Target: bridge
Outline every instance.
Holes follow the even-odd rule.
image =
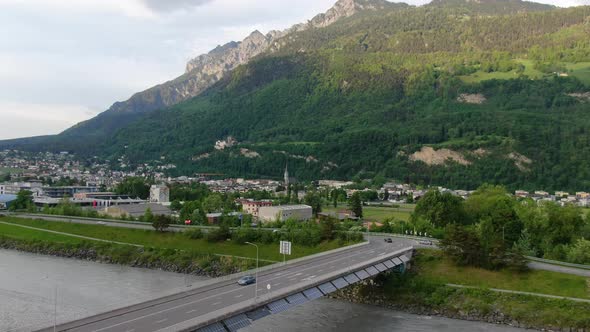
[[[379,237],[373,241],[269,266],[258,269],[258,279],[256,284],[245,286],[239,286],[236,280],[245,275],[255,275],[254,271],[245,272],[204,282],[187,291],[135,305],[41,330],[45,332],[55,331],[96,332],[147,332],[151,331],[166,332],[170,331],[231,332],[249,326],[252,322],[270,315],[279,313],[294,307],[327,295],[345,287],[393,270],[403,270],[411,258],[413,249],[411,240],[395,239],[393,243],[387,243]]]

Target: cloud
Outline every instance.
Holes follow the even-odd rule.
[[[82,105],[64,104],[39,104],[12,102],[0,102],[0,118],[6,119],[10,119],[10,126],[3,126],[0,132],[0,139],[7,139],[23,137],[23,132],[28,136],[37,136],[60,132],[83,120],[96,115],[98,112]]]
[[[170,12],[180,10],[190,9],[196,7],[201,6],[208,3],[213,0],[142,0],[145,5],[151,9],[157,12]]]
[[[143,3],[142,0],[0,0],[0,8],[10,9],[11,8],[21,8],[41,10],[50,16],[59,13],[67,13],[71,14],[90,13],[95,14],[113,13],[122,15],[127,17],[140,18],[154,18],[154,12]]]

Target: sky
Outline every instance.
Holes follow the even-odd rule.
[[[256,29],[264,33],[274,29],[284,29],[308,19],[330,8],[336,0],[0,0],[0,139],[56,134],[81,121],[88,119],[109,108],[114,102],[128,99],[132,94],[181,75],[188,60],[232,40],[241,40]],[[562,6],[590,4],[590,0],[538,0],[542,2]],[[410,0],[405,2],[421,6],[429,0]]]

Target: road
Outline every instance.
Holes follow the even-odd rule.
[[[581,269],[577,268],[550,264],[539,262],[534,261],[528,263],[528,267],[532,269],[549,271],[562,273],[566,274],[575,275],[586,277],[590,277],[590,270]]]
[[[65,331],[124,332],[157,331],[161,330],[172,331],[178,330],[182,324],[201,317],[218,317],[224,314],[228,308],[245,307],[250,307],[254,305],[255,285],[245,286],[237,286],[237,279],[220,281],[179,294],[165,298],[114,311],[108,314],[100,315],[58,327],[58,331]],[[391,244],[386,243],[379,238],[366,245],[316,257],[279,267],[259,274],[258,279],[258,295],[259,299],[288,292],[298,286],[304,286],[320,276],[343,272],[347,272],[350,266],[365,263],[369,260],[377,258],[411,246],[415,241],[397,240]],[[51,327],[45,331],[52,331]]]

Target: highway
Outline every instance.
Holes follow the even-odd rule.
[[[178,294],[114,311],[56,327],[58,331],[130,332],[169,331],[177,331],[197,322],[202,322],[208,319],[222,316],[233,308],[254,308],[259,301],[270,296],[289,293],[298,286],[304,286],[325,275],[347,271],[351,266],[363,264],[370,260],[379,258],[409,247],[416,242],[409,240],[395,240],[393,244],[385,243],[380,237],[365,245],[315,257],[281,266],[258,274],[258,301],[254,300],[256,285],[242,286],[237,285],[237,278],[229,280],[221,280]],[[54,331],[52,326],[44,331]]]

